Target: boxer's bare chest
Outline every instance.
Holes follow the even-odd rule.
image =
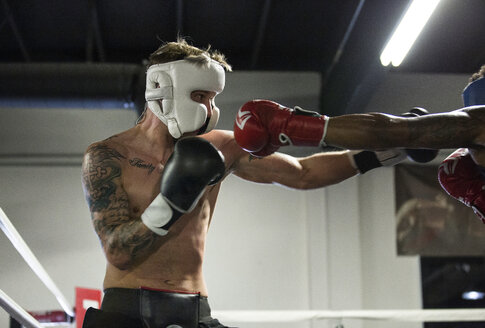
[[[136,216],[140,215],[160,191],[160,181],[162,174],[164,165],[156,158],[148,155],[134,152],[129,152],[122,162],[122,169],[121,176],[123,187],[128,197],[131,212]]]

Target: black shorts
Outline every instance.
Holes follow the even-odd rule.
[[[109,288],[104,291],[104,296],[100,310],[89,308],[87,311],[84,319],[83,328],[96,328],[100,327],[107,328],[162,328],[171,327],[176,328],[180,327],[187,328],[230,328],[221,324],[218,320],[211,317],[211,310],[207,298],[196,294],[156,290],[145,288],[136,289],[120,288]]]

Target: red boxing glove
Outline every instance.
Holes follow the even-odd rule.
[[[443,189],[450,195],[473,209],[474,213],[485,223],[485,180],[480,171],[480,167],[474,162],[466,148],[460,148],[453,153],[443,161],[438,170],[438,179]]]
[[[264,100],[254,100],[246,103],[239,109],[234,125],[234,133],[235,139],[239,146],[256,157],[262,157],[267,156],[278,150],[280,146],[290,145],[305,146],[317,146],[324,145],[324,139],[328,122],[328,117],[311,111],[307,111],[297,107],[294,109],[288,108],[272,101]]]

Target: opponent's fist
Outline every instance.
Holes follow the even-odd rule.
[[[324,139],[328,117],[311,111],[307,111],[297,107],[293,109],[283,106],[275,102],[266,100],[254,100],[246,103],[239,109],[234,125],[234,133],[235,139],[239,146],[256,157],[262,157],[267,156],[278,150],[280,146],[290,145],[307,146],[315,146],[324,145]]]
[[[443,189],[451,196],[468,206],[472,208],[476,215],[485,223],[485,180],[481,173],[480,167],[474,162],[466,148],[460,148],[453,153],[443,161],[438,170],[438,179]]]

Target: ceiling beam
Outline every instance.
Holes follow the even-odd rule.
[[[183,36],[184,31],[183,30],[183,12],[184,4],[183,0],[177,0],[176,3],[176,36],[174,37],[178,38],[179,36]]]
[[[87,29],[86,52],[86,61],[90,62],[94,61],[94,47],[96,46],[99,62],[106,62],[106,55],[103,42],[102,41],[101,32],[99,24],[99,17],[97,7],[97,0],[89,0],[88,3],[89,16]]]
[[[0,65],[0,108],[90,108],[105,109],[113,108],[133,110],[140,110],[144,105],[144,90],[140,90],[142,85],[136,82],[145,78],[145,68],[141,65],[128,64],[88,63],[9,63]]]
[[[262,13],[260,17],[257,34],[254,42],[252,54],[251,58],[250,69],[254,70],[256,67],[264,38],[269,14],[271,6],[271,0],[265,0],[263,7]]]
[[[30,62],[31,60],[30,54],[28,52],[23,39],[19,31],[16,23],[12,13],[8,4],[7,0],[2,0],[2,4],[4,8],[4,10],[6,14],[5,22],[8,21],[8,24],[9,23],[15,38],[18,44],[23,57],[26,62]]]
[[[322,87],[325,87],[328,82],[334,68],[339,62],[349,38],[354,28],[356,22],[361,12],[363,6],[366,0],[360,0],[355,10],[351,19],[344,35],[339,45],[331,63],[325,72],[322,79]]]
[[[328,74],[326,81],[322,80],[319,107],[320,112],[330,116],[355,113],[364,111],[377,86],[382,82],[388,70],[379,63],[380,52],[389,36],[410,0],[401,1],[367,1],[361,9],[346,43],[344,52],[339,53],[339,60]]]

